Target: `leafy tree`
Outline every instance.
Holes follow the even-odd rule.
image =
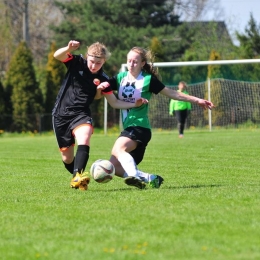
[[[0,3],[0,25],[1,23],[0,30],[0,40],[1,44],[0,53],[0,71],[5,71],[8,66],[9,60],[10,55],[11,57],[12,52],[14,49],[14,45],[13,41],[14,41],[10,24],[10,19],[8,16],[8,14],[6,6],[2,3]]]
[[[13,130],[18,131],[26,131],[30,130],[32,131],[37,130],[40,123],[37,114],[42,112],[42,95],[37,83],[33,66],[33,61],[31,53],[25,42],[21,42],[17,48],[13,56],[12,56],[9,68],[7,72],[6,83],[6,87],[11,94],[11,98],[13,121]]]
[[[161,43],[157,37],[153,37],[151,41],[151,43],[150,47],[151,51],[155,54],[155,62],[162,62],[164,61],[163,56],[164,58],[164,51]]]
[[[54,41],[51,45],[51,49],[49,54],[48,56],[48,60],[46,68],[47,74],[46,72],[45,94],[44,102],[45,104],[45,112],[50,114],[52,110],[55,102],[56,97],[60,87],[66,71],[66,68],[63,63],[62,63],[53,57],[54,53],[57,49],[55,44]]]
[[[21,41],[26,40],[28,46],[29,46],[34,58],[34,63],[39,66],[47,61],[46,59],[49,48],[50,41],[52,40],[53,35],[53,31],[50,30],[49,25],[54,24],[58,25],[63,18],[62,14],[58,8],[54,4],[55,0],[46,0],[42,1],[30,0],[3,0],[3,9],[5,12],[1,19],[6,19],[7,25],[3,26],[3,28],[8,28],[9,32],[12,37],[12,45],[17,46]],[[24,16],[28,22],[24,28]],[[25,28],[27,39],[25,39],[23,33]],[[8,38],[4,37],[2,42],[6,43]],[[2,12],[2,5],[0,9]],[[68,1],[66,0],[60,0],[63,1]],[[10,48],[11,45],[7,46]]]

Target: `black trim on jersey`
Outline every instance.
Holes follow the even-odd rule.
[[[151,78],[149,89],[149,91],[155,94],[157,94],[161,91],[166,87],[157,77],[152,75]],[[117,81],[117,76],[111,77],[108,81],[113,91],[117,91],[118,90]]]

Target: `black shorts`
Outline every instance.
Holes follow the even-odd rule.
[[[79,116],[67,117],[57,117],[53,116],[52,121],[53,119],[53,127],[54,131],[58,144],[59,148],[62,149],[67,148],[73,145],[75,145],[75,138],[72,131],[77,127],[81,125],[87,124],[93,126],[93,122],[91,117],[84,115],[77,115]]]
[[[146,148],[148,144],[151,139],[152,134],[150,129],[141,127],[128,127],[122,131],[119,137],[123,136],[126,137],[130,138],[130,139],[138,142],[136,149],[130,152],[131,155],[134,159],[137,166],[143,159],[145,152]]]

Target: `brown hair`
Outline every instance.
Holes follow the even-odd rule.
[[[182,84],[184,86],[184,90],[187,90],[188,88],[188,86],[186,82],[184,81],[180,81],[179,84]]]
[[[86,56],[92,56],[98,58],[102,58],[108,60],[111,55],[111,53],[110,53],[105,45],[99,42],[96,42],[94,43],[88,47],[87,46],[87,51]]]
[[[139,47],[134,47],[129,51],[133,51],[137,53],[141,56],[141,60],[145,62],[145,64],[142,69],[144,71],[157,77],[159,76],[158,71],[158,69],[154,67],[153,62],[155,58],[155,57],[151,50],[147,50],[143,48]]]

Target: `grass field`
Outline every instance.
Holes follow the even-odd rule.
[[[140,165],[141,170],[159,173],[165,178],[165,182],[160,189],[139,190],[125,185],[121,178],[114,178],[109,184],[99,184],[92,181],[87,192],[69,188],[70,176],[63,166],[54,136],[50,134],[0,137],[0,167],[1,171],[0,194],[1,225],[0,230],[0,259],[5,260],[22,259],[81,260],[121,260],[125,259],[137,260],[141,259],[150,260],[171,259],[200,260],[221,259],[226,260],[239,259],[243,260],[260,259],[260,139],[260,129],[230,130],[198,131],[192,130],[186,131],[185,138],[179,140],[176,132],[153,132],[153,138],[148,147],[144,161]],[[90,157],[88,168],[97,158],[109,158],[110,150],[118,134],[94,134],[92,138]]]

